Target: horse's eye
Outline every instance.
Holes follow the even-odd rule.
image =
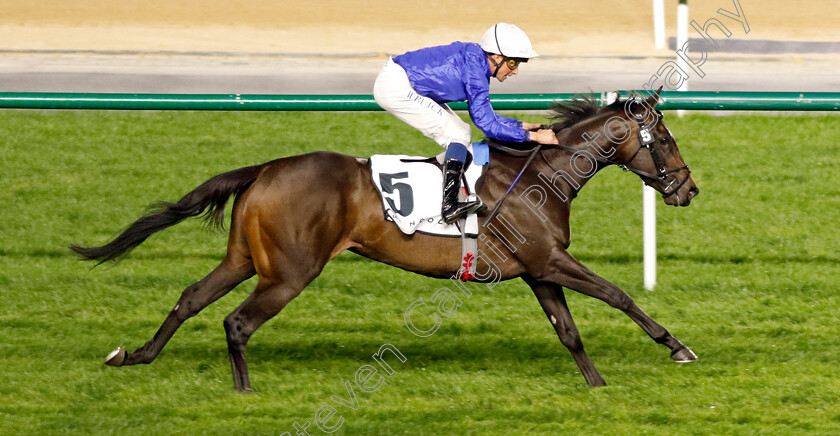
[[[661,139],[660,137],[660,142],[663,144],[667,144],[668,140],[666,137],[662,137]]]

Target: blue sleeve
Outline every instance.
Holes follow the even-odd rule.
[[[498,115],[497,114],[497,118],[500,122],[509,126],[514,127],[522,128],[522,122],[518,120]]]
[[[470,116],[473,122],[487,137],[504,141],[515,142],[527,142],[527,132],[523,129],[518,121],[497,115],[492,108],[489,99],[489,82],[485,74],[487,61],[484,56],[468,52],[466,56],[465,88]]]

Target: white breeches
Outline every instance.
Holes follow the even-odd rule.
[[[404,69],[389,58],[376,80],[374,86],[374,99],[384,109],[406,123],[422,132],[426,136],[432,139],[444,148],[454,142],[466,145],[470,143],[471,137],[470,125],[465,122],[450,108],[444,104],[440,104],[429,98],[419,95],[413,88]]]

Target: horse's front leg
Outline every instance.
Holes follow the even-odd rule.
[[[537,281],[529,276],[523,277],[532,289],[539,302],[556,331],[560,340],[569,350],[589,385],[594,387],[607,385],[597,370],[584,349],[581,338],[567,305],[562,287],[550,283]]]
[[[581,293],[601,300],[613,307],[621,310],[640,326],[655,342],[665,345],[671,350],[671,358],[675,361],[680,363],[693,361],[698,358],[690,349],[675,338],[663,327],[655,321],[637,306],[630,296],[621,289],[588,269],[567,252],[563,250],[554,255],[550,266],[544,271],[535,275],[536,280],[550,282],[572,289]]]

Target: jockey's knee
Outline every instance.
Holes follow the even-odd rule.
[[[457,142],[453,142],[447,146],[445,156],[445,160],[448,161],[452,159],[458,160],[460,162],[464,163],[467,159],[468,151],[466,145]]]

